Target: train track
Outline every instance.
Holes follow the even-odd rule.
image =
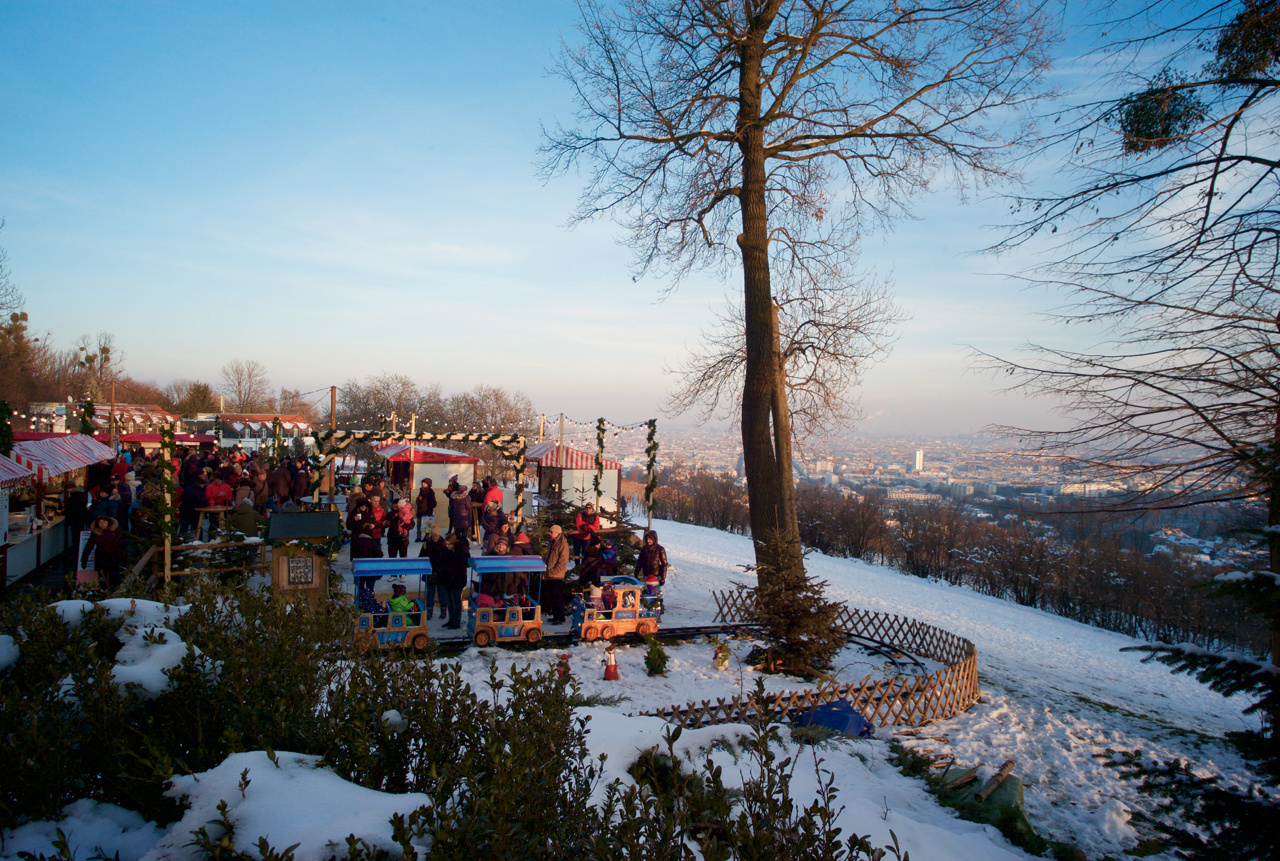
[[[907,676],[926,675],[927,669],[921,660],[888,643],[859,635],[847,634],[848,641],[857,645],[865,651],[894,666],[896,675]],[[723,623],[707,625],[660,628],[654,635],[657,639],[668,642],[675,641],[685,641],[707,636],[734,636],[755,633],[755,626],[744,623]],[[580,641],[578,637],[570,633],[546,633],[536,645],[515,642],[497,644],[502,648],[525,651],[551,647],[566,647]],[[462,653],[472,642],[463,635],[436,640],[440,653],[451,656]],[[628,634],[615,639],[626,641],[641,641],[635,634]]]

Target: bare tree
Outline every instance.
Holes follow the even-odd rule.
[[[226,398],[226,411],[232,413],[255,413],[270,409],[272,403],[269,378],[266,368],[257,360],[244,360],[236,358],[223,365],[219,372],[222,381],[219,390]]]
[[[8,259],[7,252],[0,246],[0,316],[20,311],[24,303],[23,295],[11,279],[11,273],[7,265]],[[0,219],[0,231],[4,226],[4,221]]]
[[[1105,325],[1102,343],[1082,351],[1036,346],[1027,358],[994,362],[1026,390],[1061,399],[1072,424],[1063,431],[1008,430],[1088,473],[1127,475],[1135,492],[1125,502],[1131,508],[1181,506],[1254,498],[1266,503],[1267,523],[1260,536],[1269,548],[1270,570],[1238,572],[1218,578],[1218,590],[1238,597],[1271,627],[1271,666],[1192,648],[1152,646],[1162,660],[1229,695],[1248,691],[1271,726],[1244,749],[1265,758],[1274,783],[1280,767],[1280,584],[1280,437],[1280,215],[1280,4],[1272,0],[1185,3],[1152,2],[1139,22],[1151,27],[1118,44],[1126,64],[1117,98],[1085,104],[1056,143],[1069,145],[1068,165],[1079,184],[1061,194],[1022,201],[1025,217],[1005,244],[1014,246],[1040,234],[1055,237],[1048,264],[1031,275],[1071,295],[1064,319]],[[1255,858],[1275,855],[1274,801],[1224,792],[1227,825],[1202,847],[1208,857],[1224,844]],[[1175,779],[1168,784],[1170,797],[1195,798],[1195,792]]]
[[[111,384],[120,377],[123,354],[115,348],[114,334],[103,331],[94,338],[88,335],[81,336],[73,346],[78,370],[76,384],[80,392],[79,397],[98,403],[108,401],[111,397]]]
[[[421,431],[438,430],[444,410],[444,402],[438,385],[419,386],[413,379],[401,374],[383,373],[366,377],[364,381],[349,380],[339,388],[337,424],[341,428],[351,430],[378,430],[391,428],[391,416],[395,416],[398,430],[407,430],[413,417],[417,416],[417,428]]]
[[[862,374],[888,352],[892,328],[904,318],[894,305],[885,282],[826,285],[807,282],[783,289],[775,302],[782,378],[786,387],[791,424],[798,446],[857,417],[856,387]],[[717,328],[703,332],[701,341],[676,371],[681,385],[668,396],[667,411],[676,415],[697,408],[703,421],[740,415],[746,357],[742,307],[738,303],[719,317]]]
[[[551,131],[544,149],[549,174],[586,162],[591,169],[577,221],[608,213],[624,224],[636,253],[636,269],[683,275],[701,267],[725,272],[741,264],[743,280],[743,341],[741,423],[752,532],[762,570],[802,571],[792,474],[791,429],[772,279],[781,274],[823,282],[822,269],[848,268],[845,257],[863,226],[902,211],[906,200],[941,169],[956,177],[998,176],[1009,109],[1026,96],[1042,68],[1044,33],[1037,5],[1001,0],[859,3],[842,0],[632,0],[614,7],[583,0],[580,45],[564,47],[556,71],[572,86],[579,108],[576,127]]]

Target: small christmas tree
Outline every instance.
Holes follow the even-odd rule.
[[[93,402],[91,400],[86,401],[80,419],[80,434],[93,435],[95,429],[92,420],[96,414]]]
[[[754,591],[755,603],[755,620],[760,625],[769,655],[768,667],[807,675],[815,675],[829,669],[835,657],[846,644],[847,636],[835,624],[841,605],[826,600],[824,594],[826,583],[809,576],[802,563],[788,570],[762,566],[756,569],[758,584]],[[783,553],[768,553],[768,558],[788,558]]]
[[[651,634],[645,638],[649,648],[645,656],[645,664],[649,676],[660,676],[665,673],[669,658],[665,649],[654,635]]]

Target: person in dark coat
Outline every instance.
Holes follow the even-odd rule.
[[[583,552],[581,566],[579,570],[579,585],[584,586],[590,585],[601,586],[601,571],[603,564],[603,551],[599,535],[593,534],[590,538]]]
[[[267,479],[268,493],[275,511],[291,498],[292,482],[292,476],[288,469],[282,464],[268,475]]]
[[[195,530],[198,523],[199,513],[196,509],[206,507],[208,503],[205,491],[204,478],[195,478],[183,491],[178,507],[180,529],[185,532]]]
[[[445,551],[443,555],[441,569],[437,582],[438,589],[443,592],[442,606],[447,611],[448,621],[443,627],[450,629],[460,629],[461,611],[461,596],[466,583],[470,551],[469,542],[465,536],[451,533],[445,540]]]
[[[423,542],[423,523],[426,522],[429,530],[435,526],[434,515],[437,502],[431,478],[423,478],[416,502],[416,524],[417,538],[418,542]]]
[[[239,503],[228,518],[228,527],[246,537],[257,537],[262,525],[267,519],[254,510],[253,506],[246,499]]]
[[[88,495],[85,489],[72,481],[68,481],[63,485],[66,493],[65,515],[66,519],[68,540],[78,545],[80,533],[85,529],[88,523]]]
[[[472,510],[470,497],[466,489],[460,486],[450,495],[450,529],[451,533],[459,536],[465,540],[469,540],[469,534],[471,526],[471,514]]]
[[[444,591],[439,586],[439,578],[445,564],[446,545],[439,528],[433,525],[426,539],[422,544],[418,556],[428,558],[432,567],[432,573],[427,576],[425,602],[426,610],[428,619],[433,618],[437,595],[440,599],[442,618],[446,615],[447,609],[444,600]]]
[[[119,584],[120,570],[125,558],[125,541],[123,532],[114,518],[99,515],[90,528],[90,536],[80,556],[80,566],[83,570],[88,563],[88,558],[91,553],[95,554],[94,568],[102,581],[104,588],[110,589]]]
[[[375,527],[371,522],[365,522],[360,525],[354,534],[351,542],[350,559],[369,558],[383,558],[381,543],[373,534]]]
[[[636,577],[643,582],[649,580],[651,575],[656,578],[659,586],[664,585],[669,565],[665,549],[658,543],[656,531],[650,530],[644,535],[644,543],[639,553],[636,564]]]

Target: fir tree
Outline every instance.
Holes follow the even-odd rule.
[[[765,571],[757,567],[758,585],[754,591],[755,603],[755,617],[767,646],[770,666],[810,676],[829,669],[835,657],[848,641],[845,633],[836,627],[836,618],[841,606],[825,598],[826,583],[810,575],[801,564]],[[786,559],[785,554],[769,558]]]
[[[0,401],[0,455],[8,455],[12,449],[14,441],[10,418],[12,415],[12,409],[7,401]]]

